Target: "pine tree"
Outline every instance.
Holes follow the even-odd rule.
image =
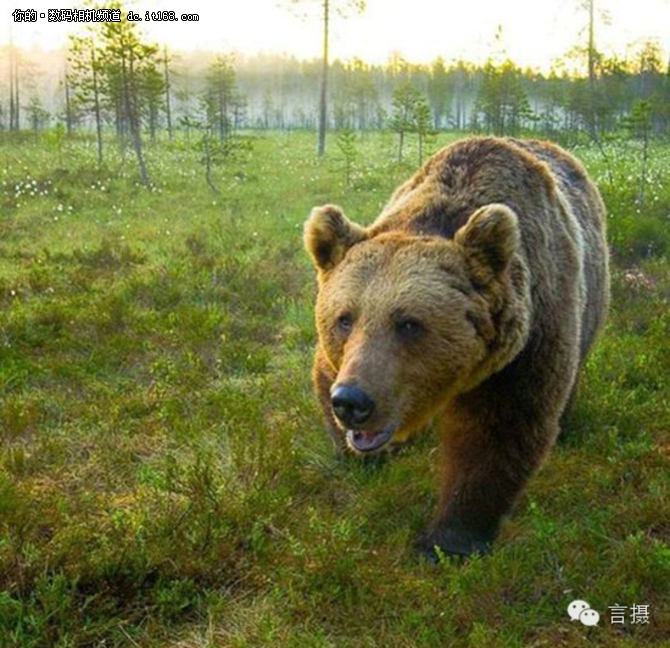
[[[450,83],[444,61],[441,57],[433,62],[427,88],[429,101],[433,113],[434,127],[439,130],[442,127],[444,118],[450,98]]]
[[[637,99],[634,103],[630,114],[624,121],[631,138],[638,140],[641,144],[640,159],[640,172],[638,188],[638,204],[641,209],[644,207],[645,191],[647,179],[649,160],[649,148],[651,132],[652,118],[652,106],[649,101]]]
[[[498,136],[511,135],[517,135],[523,122],[534,118],[527,96],[521,83],[521,72],[512,61],[508,60],[500,64],[496,64],[490,59],[484,67],[482,83],[478,94],[476,112],[483,117],[486,130]]]
[[[81,110],[86,113],[90,113],[94,117],[96,129],[97,152],[98,166],[102,164],[103,158],[102,120],[103,116],[100,75],[101,71],[100,55],[93,37],[81,37],[71,36],[69,46],[68,57],[70,69],[69,74],[70,82],[73,88],[74,96],[73,102]]]
[[[419,164],[423,164],[424,154],[424,147],[427,139],[431,137],[435,134],[432,117],[431,110],[424,96],[418,93],[413,108],[413,129],[418,137]]]
[[[356,135],[351,129],[344,129],[338,136],[336,142],[337,147],[342,157],[345,176],[345,186],[348,190],[351,184],[351,178],[353,166],[358,154],[356,144]]]
[[[44,108],[41,99],[37,94],[33,94],[30,98],[29,102],[27,106],[28,119],[31,129],[37,134],[48,122],[50,115]]]
[[[220,141],[224,140],[229,136],[231,129],[231,115],[237,90],[236,86],[237,82],[232,56],[218,55],[209,67],[206,78],[205,103],[208,120],[217,132]]]
[[[146,96],[142,94],[143,80],[153,75],[158,63],[158,46],[145,43],[141,40],[136,22],[127,20],[127,13],[117,0],[112,2],[110,8],[121,10],[121,20],[117,22],[105,22],[97,23],[100,29],[101,57],[100,68],[104,92],[114,105],[117,118],[117,132],[125,134],[126,126],[131,137],[136,157],[141,184],[149,185],[150,181],[144,156],[141,134],[141,116],[146,107]]]
[[[415,127],[415,107],[419,93],[410,83],[406,82],[397,87],[394,92],[392,101],[393,111],[389,122],[389,126],[392,131],[398,134],[399,138],[398,143],[398,161],[401,162],[403,157],[403,151],[406,134],[412,132]]]
[[[164,76],[155,65],[149,65],[143,68],[139,75],[138,80],[141,113],[146,119],[148,123],[151,142],[154,142],[156,138],[156,132],[158,124],[159,114],[165,110],[165,81]]]

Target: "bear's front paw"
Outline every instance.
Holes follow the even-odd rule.
[[[456,526],[444,525],[428,533],[417,542],[416,549],[432,562],[439,562],[439,552],[454,556],[466,557],[475,554],[486,554],[490,552],[495,534],[482,534]]]

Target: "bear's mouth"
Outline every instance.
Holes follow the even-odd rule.
[[[366,453],[373,452],[382,448],[392,439],[394,430],[391,425],[383,429],[375,431],[361,430],[347,430],[347,441],[350,447],[354,450],[361,453]]]

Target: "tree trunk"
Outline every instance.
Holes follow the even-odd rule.
[[[643,124],[643,142],[642,163],[638,194],[638,204],[641,210],[644,208],[645,192],[645,187],[649,155],[649,132],[650,126],[645,116]]]
[[[11,40],[11,33],[10,35],[9,58],[9,129],[10,131],[14,130],[15,116],[14,82],[14,63],[13,46]]]
[[[598,140],[598,133],[596,125],[596,108],[595,85],[595,54],[594,31],[594,6],[595,0],[588,0],[589,4],[589,31],[588,54],[588,69],[589,85],[590,107],[590,120],[589,127],[591,136],[594,140]]]
[[[224,89],[220,88],[218,93],[219,105],[219,112],[218,116],[219,128],[219,137],[220,141],[223,141],[225,137],[224,124],[225,120],[224,113],[224,105],[223,90]]]
[[[15,130],[19,131],[20,127],[20,98],[19,75],[19,56],[17,55],[14,60],[15,68],[14,78],[15,86],[14,97],[15,95]]]
[[[64,77],[64,84],[66,107],[66,132],[69,138],[72,133],[72,116],[69,86],[67,70]]]
[[[149,111],[149,118],[150,138],[152,143],[155,143],[156,136],[157,109],[155,105],[151,105]]]
[[[16,54],[13,43],[11,24],[10,23],[8,56],[9,66],[9,90],[10,94],[9,101],[10,103],[9,108],[10,112],[9,117],[9,131],[18,130],[18,99],[16,92],[18,88],[15,80],[16,72],[16,63],[15,65]]]
[[[164,47],[164,68],[165,82],[166,104],[166,115],[169,138],[171,141],[173,138],[173,134],[171,114],[170,91],[170,84],[169,71],[167,47]]]
[[[98,166],[102,166],[103,158],[102,125],[98,84],[97,70],[95,54],[95,48],[93,44],[91,44],[91,62],[93,83],[94,103],[94,107],[96,126],[97,152],[98,162]]]
[[[327,121],[327,95],[328,83],[329,61],[329,18],[330,0],[323,0],[324,16],[324,30],[323,53],[322,72],[319,117],[318,152],[318,156],[323,156],[325,152]]]
[[[206,170],[206,181],[211,190],[216,194],[220,194],[219,189],[213,184],[212,169],[211,140],[211,127],[208,126],[206,130],[205,130],[203,143],[204,147]]]
[[[10,35],[9,61],[10,81],[10,130],[19,130],[20,126],[20,107],[19,84],[19,58],[18,53],[11,40],[11,33]]]
[[[120,86],[117,90],[115,100],[116,122],[116,129],[117,135],[124,145],[125,147],[125,141],[128,131],[128,120],[126,94],[127,93],[126,84],[125,73],[123,73]]]
[[[127,68],[125,57],[122,62],[122,71],[125,94],[126,111],[136,156],[140,178],[143,185],[148,185],[150,181],[147,171],[143,153],[138,120],[137,103],[137,95],[134,80],[134,67],[133,54],[131,50]]]

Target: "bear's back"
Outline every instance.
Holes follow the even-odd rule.
[[[371,235],[392,231],[403,231],[414,234],[437,235],[451,238],[475,210],[489,203],[502,203],[514,210],[520,218],[520,226],[523,232],[525,219],[537,217],[537,207],[551,199],[557,183],[564,184],[555,177],[555,165],[548,162],[553,152],[533,146],[539,142],[524,142],[517,140],[489,137],[474,137],[451,144],[433,155],[415,175],[397,189],[380,215],[370,228]],[[572,173],[580,186],[574,190],[581,191],[589,182],[576,161],[574,168],[565,167],[566,174]]]

